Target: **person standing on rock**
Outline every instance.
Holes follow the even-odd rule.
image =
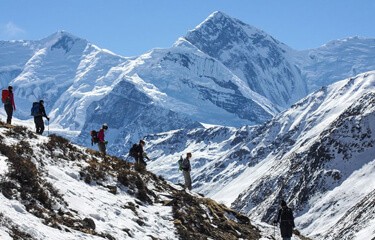
[[[291,209],[289,208],[284,200],[281,200],[280,206],[282,207],[279,210],[277,218],[274,222],[274,224],[275,224],[279,223],[281,234],[283,240],[291,240],[293,229],[295,226],[293,213]]]
[[[190,160],[192,156],[192,153],[188,152],[190,153],[187,153],[185,158],[181,157],[179,161],[179,166],[180,170],[182,170],[184,178],[185,184],[185,188],[189,189],[190,191],[192,188],[192,184],[190,172],[191,172],[191,167]]]
[[[16,109],[15,102],[14,103],[13,87],[9,85],[7,91],[6,89],[2,91],[2,103],[3,101],[5,111],[7,115],[7,124],[11,124],[12,117],[13,113]]]
[[[108,126],[105,122],[105,124],[103,124],[101,129],[99,130],[98,135],[98,147],[100,152],[105,156],[106,154],[106,144],[109,142],[105,141],[105,131],[108,130]]]
[[[34,120],[36,131],[37,134],[42,135],[44,131],[45,127],[43,117],[45,117],[48,121],[50,120],[46,113],[43,100],[38,101],[40,102],[36,102],[37,104],[34,103],[33,105],[32,112],[33,117],[34,115]],[[37,109],[34,109],[35,108]]]
[[[136,155],[135,159],[136,163],[142,166],[146,167],[147,165],[146,161],[145,163],[145,158],[149,160],[150,160],[147,155],[144,151],[145,142],[144,140],[140,140],[139,143],[136,148]]]

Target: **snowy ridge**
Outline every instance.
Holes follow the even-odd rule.
[[[0,238],[5,240],[12,239],[62,239],[190,239],[245,239],[272,239],[269,227],[262,225],[262,233],[251,224],[248,218],[222,205],[172,184],[143,169],[110,156],[103,157],[97,152],[70,144],[67,140],[57,136],[43,137],[37,136],[22,126],[6,126],[0,122],[0,135],[2,140],[0,144],[0,184],[1,188],[0,201]]]
[[[211,197],[234,207],[258,219],[269,222],[274,217],[279,199],[284,198],[293,206],[296,214],[298,227],[306,234],[319,239],[337,239],[338,235],[344,239],[351,239],[366,233],[370,236],[374,230],[366,221],[356,222],[346,222],[349,216],[358,216],[367,211],[361,207],[369,205],[367,196],[375,189],[372,179],[372,172],[375,132],[375,72],[368,72],[323,88],[303,99],[264,125],[237,129],[221,127],[173,132],[147,137],[152,145],[148,149],[157,160],[150,164],[152,170],[165,176],[175,183],[179,181],[176,171],[176,162],[179,156],[185,152],[193,152],[193,187]],[[362,183],[366,185],[366,189],[357,187],[354,194],[350,189],[353,185]],[[366,219],[373,221],[371,210]]]
[[[67,158],[62,158],[58,155],[69,152],[77,160],[84,149],[75,149],[61,143],[66,149],[55,148],[51,156],[43,155],[43,146],[58,145],[56,138],[49,140],[43,137],[31,140],[29,146],[25,145],[25,149],[32,147],[28,150],[37,154],[26,161],[31,161],[30,166],[35,164],[39,177],[55,188],[60,196],[48,189],[47,184],[43,184],[47,193],[54,203],[51,210],[46,209],[48,205],[43,203],[43,199],[26,199],[18,194],[17,186],[10,190],[9,186],[4,184],[10,181],[19,184],[10,177],[12,162],[2,155],[2,166],[7,165],[1,172],[1,182],[2,186],[0,219],[2,223],[0,233],[1,239],[13,239],[15,231],[9,231],[16,226],[19,232],[26,234],[25,239],[76,239],[80,238],[89,239],[103,239],[107,236],[116,239],[128,239],[139,238],[148,239],[155,234],[166,239],[175,239],[175,229],[171,221],[172,213],[170,208],[161,206],[144,206],[139,204],[138,200],[120,189],[118,195],[108,192],[110,186],[115,189],[117,180],[110,175],[101,180],[96,179],[92,183],[83,175],[92,164],[97,164],[93,157],[92,162],[79,161],[71,161]],[[85,228],[80,221],[88,218],[93,220],[96,227],[95,231]],[[15,138],[17,130],[9,130],[12,137],[7,137],[7,144],[16,144],[19,140]],[[144,220],[146,218],[150,224],[141,228],[135,219],[139,218]],[[2,139],[5,133],[7,129],[1,128]],[[43,218],[37,214],[41,209],[44,213]],[[63,213],[62,220],[54,215]],[[73,227],[68,223],[68,219],[75,222]],[[132,205],[139,208],[135,211],[130,210]],[[20,175],[21,179],[29,177],[26,175]],[[27,189],[27,185],[21,185],[23,189]],[[32,205],[32,201],[36,201],[37,206]],[[2,154],[5,148],[2,144]],[[62,194],[63,200],[59,199]]]
[[[350,37],[345,39],[335,40],[330,42],[318,48],[304,51],[301,51],[299,56],[296,57],[298,66],[300,66],[302,71],[306,78],[308,85],[310,91],[314,91],[320,88],[320,87],[329,85],[339,80],[365,72],[374,70],[375,62],[375,39],[371,38],[355,37]]]

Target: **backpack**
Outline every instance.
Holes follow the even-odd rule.
[[[31,110],[31,116],[39,116],[41,115],[40,108],[40,103],[38,102],[33,102],[33,104]]]
[[[91,139],[91,144],[93,145],[98,143],[99,142],[98,133],[96,130],[92,130],[90,131]]]
[[[3,90],[2,91],[2,103],[4,103],[4,104],[8,101],[10,101],[10,94],[9,90],[5,89]]]
[[[138,157],[137,156],[137,149],[138,145],[136,144],[132,144],[134,145],[130,148],[129,152],[129,156],[133,157],[134,158]]]
[[[182,155],[178,161],[179,170],[182,171],[182,166],[183,160]]]

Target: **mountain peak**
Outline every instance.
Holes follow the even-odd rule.
[[[373,38],[369,38],[358,36],[353,36],[344,38],[341,39],[333,40],[321,46],[324,47],[335,47],[351,45],[357,45],[368,44],[372,45],[374,44],[371,44],[375,42],[375,39]]]
[[[193,44],[202,40],[210,42],[223,41],[223,44],[231,45],[234,42],[242,42],[247,40],[245,39],[252,39],[254,38],[259,39],[260,35],[263,38],[271,38],[268,34],[261,30],[253,26],[247,24],[220,11],[216,11],[210,15],[201,23],[192,30],[189,31],[185,37],[189,41]]]
[[[230,25],[233,26],[238,24],[236,23],[240,23],[241,25],[245,25],[245,24],[241,22],[241,21],[231,17],[228,15],[220,11],[215,11],[210,15],[201,23],[194,29],[189,32],[192,32],[199,31],[207,27],[208,25],[211,29],[213,25],[214,26],[219,30],[223,29],[226,26]]]
[[[296,100],[304,96],[306,89],[304,82],[293,63],[289,61],[292,50],[284,44],[278,41],[268,34],[263,31],[219,11],[213,13],[193,30],[186,34],[185,39],[204,53],[220,61],[246,84],[253,91],[269,99],[275,104],[284,107],[288,106]],[[268,79],[261,82],[254,81],[254,79]],[[279,86],[275,88],[275,83],[279,82],[283,79]],[[272,72],[272,75],[264,75],[265,72]],[[279,75],[282,71],[283,76]],[[260,65],[260,68],[255,67]]]
[[[219,11],[216,11],[214,12],[210,15],[209,16],[206,20],[211,19],[221,19],[225,18],[227,19],[231,19],[233,18],[223,12]]]
[[[60,30],[58,31],[43,39],[42,38],[42,42],[43,40],[47,42],[55,42],[62,38],[67,38],[75,40],[76,39],[80,39],[80,38],[76,36],[71,33],[64,30]]]
[[[78,38],[76,36],[71,33],[64,30],[60,30],[55,33],[51,35],[60,36],[60,37],[62,36],[66,36],[74,38]]]
[[[68,52],[76,42],[82,42],[85,46],[88,42],[88,41],[84,39],[82,39],[68,32],[63,30],[60,30],[41,40],[42,44],[46,47],[48,47],[52,49],[62,49],[66,52]]]

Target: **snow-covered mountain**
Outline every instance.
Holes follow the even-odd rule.
[[[38,41],[12,41],[10,42],[2,41],[0,47],[1,65],[0,70],[2,78],[2,87],[4,88],[9,84],[13,84],[16,97],[16,103],[18,106],[16,116],[22,119],[30,117],[30,104],[40,99],[44,99],[47,105],[48,112],[52,111],[51,117],[63,127],[75,130],[82,128],[86,113],[85,109],[88,107],[88,103],[101,98],[108,92],[113,82],[105,76],[109,69],[126,59],[116,55],[108,51],[100,49],[94,45],[89,43],[85,40],[78,38],[68,33],[61,31],[45,39]]]
[[[83,133],[88,132],[92,127],[92,123],[97,125],[104,121],[109,121],[112,129],[116,129],[117,135],[111,137],[112,142],[124,142],[124,139],[139,139],[147,133],[153,133],[182,128],[190,128],[196,126],[201,122],[212,124],[235,125],[241,125],[247,123],[254,124],[264,122],[280,110],[264,97],[254,92],[237,77],[230,72],[223,64],[201,52],[181,38],[175,46],[169,49],[154,50],[133,60],[130,60],[122,65],[112,69],[110,74],[120,81],[108,96],[92,104],[87,109],[88,118],[87,125],[83,127]],[[119,154],[123,148],[123,144],[116,146]],[[102,119],[96,117],[102,115]]]
[[[297,216],[297,224],[303,233],[317,239],[361,239],[365,236],[369,239],[375,237],[374,210],[372,198],[375,188],[374,180],[375,148],[375,72],[368,72],[324,87],[303,99],[284,112],[262,125],[242,128],[214,127],[174,131],[150,136],[146,139],[151,143],[147,150],[155,161],[149,164],[151,170],[166,177],[174,182],[178,182],[180,178],[176,163],[180,155],[187,152],[193,152],[193,188],[217,200],[246,213],[253,218],[268,222],[274,218],[278,203],[282,197],[292,205]]]
[[[59,32],[45,39],[34,42],[24,41],[2,42],[0,52],[3,57],[14,54],[16,60],[1,62],[2,87],[6,87],[9,83],[15,86],[16,102],[18,106],[17,117],[23,119],[29,118],[31,102],[43,98],[47,104],[47,109],[55,127],[81,133],[76,142],[89,144],[87,133],[92,129],[98,128],[106,121],[110,127],[109,136],[111,140],[110,151],[121,155],[124,147],[137,140],[147,133],[152,133],[195,126],[200,122],[214,124],[237,125],[261,123],[270,118],[280,110],[266,98],[254,92],[219,61],[203,53],[182,38],[171,49],[154,50],[135,59],[125,58],[99,48],[94,45],[65,32]]]
[[[191,129],[202,123],[239,127],[245,125],[261,124],[270,119],[295,101],[305,96],[308,90],[337,79],[334,75],[327,77],[331,73],[333,66],[332,56],[345,56],[344,51],[345,47],[335,48],[329,43],[324,49],[328,54],[313,54],[314,50],[298,52],[281,43],[262,31],[219,12],[215,12],[184,37],[180,37],[170,49],[155,49],[138,57],[126,58],[100,48],[85,40],[63,31],[59,32],[39,41],[0,41],[0,82],[3,89],[9,84],[14,85],[18,109],[14,115],[21,119],[30,119],[30,107],[33,101],[44,98],[48,112],[51,118],[51,130],[75,138],[75,142],[86,145],[90,143],[88,134],[91,129],[98,129],[106,121],[109,125],[109,152],[118,155],[125,153],[131,143],[148,134],[184,128]],[[353,65],[358,73],[373,66],[372,62],[366,63],[366,59],[375,59],[372,40],[352,39],[350,57],[345,57],[345,67]],[[315,66],[319,67],[319,74],[314,74]],[[325,61],[332,61],[325,70]],[[322,56],[313,61],[313,55]]]
[[[221,12],[215,12],[202,23],[193,30],[188,33],[185,38],[195,46],[212,57],[218,59],[241,79],[254,91],[268,98],[275,104],[284,107],[288,107],[303,97],[307,95],[307,86],[298,67],[294,65],[293,59],[294,51],[268,34],[252,26],[248,25]]]
[[[297,61],[297,65],[299,65],[306,79],[308,87],[310,92],[317,90],[321,87],[329,85],[339,80],[365,72],[374,70],[375,62],[375,39],[371,38],[355,37],[350,37],[344,39],[332,41],[318,48],[299,52],[296,57]]]
[[[257,219],[267,221],[272,218],[280,198],[284,197],[293,205],[298,215],[297,224],[310,236],[329,239],[348,239],[374,235],[372,211],[366,211],[365,207],[373,209],[373,185],[369,180],[373,173],[373,121],[372,110],[374,73],[370,72],[329,86],[325,86],[355,74],[374,69],[375,57],[374,39],[350,38],[334,41],[316,49],[296,51],[281,43],[262,31],[219,12],[215,12],[168,49],[155,49],[138,57],[128,58],[120,56],[66,32],[59,32],[39,41],[0,41],[0,84],[3,89],[9,84],[14,86],[17,106],[16,117],[24,121],[29,118],[31,102],[44,98],[51,121],[51,130],[70,137],[77,143],[88,145],[90,141],[88,133],[92,129],[97,129],[106,121],[110,127],[107,135],[109,152],[118,155],[126,153],[130,144],[147,134],[157,133],[147,138],[149,155],[157,161],[148,164],[152,170],[175,182],[181,177],[175,164],[181,154],[191,151],[195,160],[193,176],[196,189]],[[283,112],[278,114],[312,90],[318,90]],[[368,188],[348,189],[361,183],[368,184]]]

